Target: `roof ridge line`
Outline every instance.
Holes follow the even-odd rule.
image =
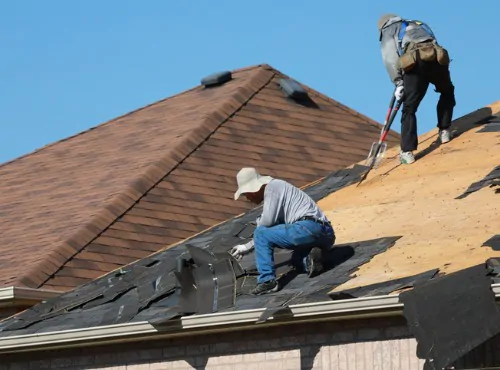
[[[229,96],[214,108],[191,133],[159,160],[148,165],[140,176],[112,198],[86,223],[74,232],[72,236],[61,242],[56,248],[15,281],[29,287],[35,286],[39,287],[45,283],[71,259],[80,252],[111,225],[122,215],[135,205],[144,195],[166,177],[199,147],[223,124],[246,104],[250,99],[271,82],[276,73],[264,65],[255,68],[255,70],[246,83],[239,87]],[[60,261],[62,256],[66,261],[56,266],[52,261]]]
[[[146,105],[140,107],[109,120],[103,122],[97,125],[84,130],[77,133],[55,141],[43,146],[30,152],[3,163],[0,164],[0,168],[12,163],[23,159],[36,154],[41,151],[63,142],[68,141],[72,139],[80,136],[91,131],[112,123],[118,120],[160,103],[162,103],[168,100],[188,93],[200,88],[200,85],[195,86],[195,87],[188,89]]]
[[[133,110],[118,116],[112,119],[103,122],[95,126],[89,128],[85,130],[69,136],[62,139],[57,140],[32,151],[23,155],[22,155],[0,164],[0,168],[7,165],[35,154],[43,150],[51,147],[62,142],[67,141],[84,134],[90,131],[112,123],[118,120],[160,103],[162,103],[173,98],[175,98],[191,92],[202,87],[200,84],[193,87],[162,99],[156,101]],[[232,70],[232,73],[238,73],[267,66],[266,64],[259,64]]]
[[[247,71],[262,68],[263,68],[268,64],[262,63],[261,64],[257,64],[244,67],[240,68],[234,69],[231,71],[233,74]]]

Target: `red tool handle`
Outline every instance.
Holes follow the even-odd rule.
[[[384,125],[384,130],[381,138],[381,142],[385,141],[387,135],[395,117],[397,114],[402,103],[402,99],[400,100],[399,100],[394,108],[395,109],[391,109],[391,112],[387,122],[386,123],[385,127]]]
[[[391,99],[385,120],[384,125],[388,122],[390,116],[395,103],[396,98],[394,94],[393,94],[391,98]]]

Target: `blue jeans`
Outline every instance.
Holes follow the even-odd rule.
[[[256,266],[259,272],[258,283],[262,283],[276,278],[274,263],[274,249],[275,247],[293,250],[295,255],[299,255],[305,268],[305,262],[310,249],[316,246],[324,249],[330,247],[334,241],[334,232],[330,225],[323,225],[311,220],[304,220],[289,224],[282,224],[270,227],[258,226],[254,232],[254,246],[255,250]]]

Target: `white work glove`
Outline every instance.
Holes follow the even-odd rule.
[[[238,245],[234,247],[230,250],[230,254],[237,260],[241,260],[243,256],[249,253],[253,250],[254,247],[253,243],[248,243],[246,244]]]
[[[402,85],[398,86],[397,87],[394,94],[395,97],[398,101],[402,99],[404,92],[404,86]]]

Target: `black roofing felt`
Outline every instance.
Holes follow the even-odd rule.
[[[489,247],[496,251],[500,251],[500,234],[499,234],[491,237],[491,238],[484,242],[482,246],[485,247]]]
[[[496,132],[500,132],[500,115],[496,115],[491,117],[488,121],[481,129],[476,132],[478,133],[485,133]]]
[[[415,275],[392,280],[389,282],[383,282],[360,287],[329,293],[330,297],[335,300],[344,299],[385,295],[400,289],[415,287],[434,278],[438,273],[440,269],[434,269]]]
[[[487,133],[496,132],[500,132],[500,122],[493,122],[485,125],[481,130],[477,131],[479,133]]]
[[[466,197],[470,194],[488,186],[490,187],[499,186],[500,184],[500,165],[495,167],[492,171],[481,180],[474,183],[469,186],[464,193],[454,199],[462,199]]]
[[[426,360],[424,369],[443,369],[500,332],[500,309],[496,302],[491,286],[491,275],[495,274],[492,267],[500,265],[497,259],[490,259],[485,263],[443,276],[415,287],[412,291],[400,293],[399,299],[404,305],[404,313],[410,329],[417,341],[417,357]]]
[[[150,256],[43,303],[4,321],[0,325],[0,337],[141,321],[149,321],[154,324],[185,315],[258,308],[268,308],[267,314],[280,310],[286,305],[329,300],[328,291],[352,278],[350,274],[377,254],[382,253],[394,244],[401,236],[391,236],[374,240],[358,241],[336,246],[327,253],[324,272],[313,278],[308,278],[292,269],[290,265],[291,252],[280,249],[275,250],[275,264],[284,288],[277,293],[260,296],[249,295],[249,291],[255,286],[257,273],[253,254],[246,255],[239,263],[227,253],[230,248],[251,238],[255,227],[255,220],[261,211],[259,207],[230,220],[166,250]],[[350,184],[357,182],[365,170],[365,166],[356,165],[352,168],[335,172],[321,181],[304,190],[316,201]]]

